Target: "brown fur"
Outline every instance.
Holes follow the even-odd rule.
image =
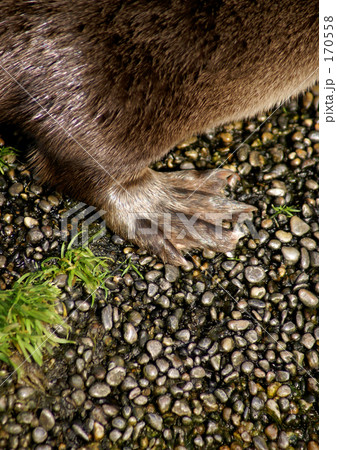
[[[318,1],[286,0],[278,3],[271,0],[198,0],[125,0],[72,0],[1,0],[0,23],[0,120],[13,122],[34,135],[37,145],[33,160],[42,180],[71,195],[108,211],[107,222],[125,237],[129,227],[128,209],[156,213],[166,211],[163,202],[170,200],[173,210],[194,213],[193,196],[187,200],[176,194],[174,188],[198,189],[199,174],[189,182],[173,175],[156,174],[148,169],[149,164],[161,158],[174,146],[189,136],[226,122],[243,119],[270,108],[311,85],[317,79],[318,57]],[[153,236],[145,237],[136,234],[134,241],[172,262],[183,263],[178,248],[219,247],[219,242],[197,242],[194,238],[184,245]],[[211,209],[209,197],[200,203],[204,211]],[[168,245],[174,248],[173,253],[164,248]]]

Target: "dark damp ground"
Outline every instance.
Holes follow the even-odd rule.
[[[253,222],[261,240],[255,240],[249,234],[241,240],[235,253],[229,255],[195,252],[185,270],[170,266],[136,248],[109,232],[91,247],[97,255],[112,256],[114,260],[107,299],[100,290],[94,305],[80,284],[72,289],[65,288],[61,280],[59,284],[63,290],[61,312],[66,312],[75,344],[62,345],[46,356],[44,365],[40,368],[34,364],[26,365],[20,380],[2,363],[0,375],[0,448],[73,449],[198,449],[318,449],[318,314],[318,87],[302,97],[289,102],[265,122],[267,115],[245,122],[239,122],[193,139],[170,152],[166,159],[154,166],[159,170],[213,168],[223,164],[241,174],[241,183],[228,195],[259,207]],[[38,184],[21,162],[24,158],[20,156],[0,178],[0,289],[8,289],[18,277],[51,255],[59,255],[61,243],[60,216],[76,203]],[[26,146],[11,129],[2,134],[6,145]],[[119,265],[130,256],[133,267],[123,276]],[[278,205],[286,207],[283,212],[272,218]],[[99,229],[99,223],[90,232]]]

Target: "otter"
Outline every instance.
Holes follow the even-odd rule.
[[[73,197],[104,210],[107,225],[117,233],[162,258],[164,262],[180,265],[187,263],[182,252],[197,248],[226,252],[233,249],[241,235],[235,228],[218,233],[219,215],[236,222],[241,214],[250,214],[255,207],[230,200],[221,194],[222,187],[236,178],[229,170],[184,170],[166,173],[153,171],[148,167],[186,138],[225,123],[246,119],[271,108],[312,85],[318,78],[318,1],[226,0],[1,0],[0,24],[0,121],[12,123],[34,137],[36,145],[30,157],[40,180]],[[170,233],[164,227],[166,218],[170,219]]]

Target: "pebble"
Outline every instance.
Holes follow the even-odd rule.
[[[289,243],[292,239],[293,238],[292,233],[281,230],[279,230],[275,232],[275,236],[283,243]]]
[[[33,441],[36,443],[41,443],[45,441],[47,439],[48,435],[47,431],[43,428],[42,427],[38,427],[33,430],[32,435]]]
[[[293,265],[297,263],[300,257],[300,253],[298,249],[294,247],[282,247],[281,251],[285,259],[285,262],[289,265]]]
[[[126,376],[126,369],[123,367],[116,367],[111,370],[108,373],[106,377],[106,382],[111,386],[115,387],[121,384],[124,380]]]
[[[25,217],[24,220],[24,225],[28,228],[30,229],[34,227],[37,227],[39,224],[38,220],[31,217]]]
[[[102,311],[102,322],[105,330],[107,331],[111,330],[113,326],[112,313],[112,308],[111,304],[108,304]]]
[[[234,340],[230,337],[226,337],[228,338],[224,338],[221,342],[221,346],[223,350],[224,351],[228,353],[232,351],[235,347],[235,345]]]
[[[227,325],[230,330],[235,331],[242,331],[246,329],[250,326],[251,322],[247,320],[230,320]]]
[[[134,326],[130,323],[126,323],[125,325],[124,323],[124,338],[126,342],[130,344],[134,344],[137,340],[138,339],[138,335],[136,330]]]
[[[264,438],[260,436],[254,436],[253,438],[253,442],[256,450],[268,450],[268,447],[266,442]]]
[[[23,191],[24,187],[22,183],[14,183],[9,189],[8,191],[11,196],[17,196]]]
[[[158,371],[155,365],[151,364],[147,364],[144,368],[144,376],[150,381],[152,381],[156,379],[158,375]]]
[[[281,421],[281,414],[278,405],[276,401],[272,399],[269,399],[266,404],[266,407],[267,409],[277,421]]]
[[[51,211],[52,207],[50,203],[48,201],[44,200],[40,200],[39,202],[39,206],[44,212],[49,213]]]
[[[305,234],[310,230],[310,226],[305,222],[297,216],[293,216],[290,220],[290,226],[292,234],[294,234],[296,236],[301,236]]]
[[[40,242],[44,237],[43,233],[41,232],[39,228],[35,227],[34,226],[27,234],[27,241],[30,243],[35,244]]]
[[[311,251],[311,250],[315,250],[317,248],[317,244],[316,244],[315,240],[314,240],[310,238],[304,238],[300,240],[300,244],[308,250]]]
[[[102,440],[105,435],[105,430],[103,426],[99,423],[95,421],[94,424],[93,430],[94,434],[94,437],[95,441],[99,441]]]
[[[168,395],[163,395],[159,397],[157,401],[158,402],[158,406],[161,412],[162,413],[163,413],[167,412],[170,408],[172,400],[170,396]]]
[[[122,434],[119,430],[115,429],[116,430],[111,431],[109,435],[109,439],[113,442],[115,443],[116,442],[121,438]]]
[[[157,414],[152,413],[148,413],[145,418],[148,424],[153,428],[158,431],[162,431],[163,427],[163,418]]]
[[[245,276],[248,281],[254,284],[260,283],[261,282],[265,279],[266,275],[265,270],[260,266],[249,266],[245,268]]]
[[[96,398],[104,398],[108,396],[111,392],[111,389],[109,385],[105,383],[96,383],[90,387],[89,392],[90,396]]]
[[[308,134],[308,138],[313,142],[319,142],[319,131],[314,130],[312,131]]]
[[[306,347],[306,348],[310,350],[315,344],[316,342],[316,338],[315,340],[314,336],[309,333],[306,333],[302,336],[301,341],[302,345]]]
[[[162,351],[162,344],[157,340],[151,340],[147,342],[146,347],[152,358],[155,359],[159,356]]]
[[[181,330],[176,333],[175,334],[176,339],[180,340],[181,341],[186,343],[189,342],[190,338],[190,331],[186,329],[182,330]]]
[[[192,413],[192,412],[188,404],[185,400],[176,400],[172,408],[172,412],[177,415],[180,416],[186,416],[191,417]]]
[[[52,429],[54,427],[55,423],[55,419],[51,411],[47,409],[43,409],[41,412],[39,420],[40,425],[46,430],[48,431]]]
[[[251,297],[257,299],[261,299],[265,296],[266,292],[266,289],[263,287],[253,286],[250,292]]]
[[[0,255],[0,268],[4,268],[6,265],[6,260],[7,260],[5,256],[4,255]]]
[[[23,387],[18,389],[17,394],[18,398],[23,401],[30,399],[34,395],[36,391],[31,387]]]
[[[300,299],[305,306],[309,308],[316,308],[318,305],[318,299],[316,295],[306,289],[301,289],[298,291],[298,295]]]
[[[202,378],[206,376],[206,373],[203,367],[199,366],[200,367],[196,367],[191,370],[190,374],[192,378]]]
[[[208,291],[204,293],[202,297],[201,302],[204,306],[211,306],[213,302],[215,295],[210,291]]]
[[[180,271],[178,267],[172,265],[166,264],[165,267],[165,278],[168,282],[173,283],[179,279],[180,275]]]
[[[287,449],[289,446],[289,438],[287,434],[283,431],[281,431],[279,436],[278,443],[278,448],[283,449]]]
[[[155,270],[151,270],[145,274],[145,277],[146,281],[150,282],[154,282],[159,279],[162,275],[163,274],[159,271]]]
[[[276,440],[278,435],[278,429],[276,425],[275,424],[271,424],[266,427],[265,432],[266,436],[271,440]]]

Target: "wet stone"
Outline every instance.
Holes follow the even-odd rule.
[[[306,348],[310,350],[315,344],[316,340],[313,335],[309,334],[311,333],[307,333],[302,336],[301,341],[302,345],[306,347]]]
[[[55,419],[51,411],[47,409],[43,409],[40,415],[39,422],[42,427],[46,430],[48,431],[52,429],[54,427],[55,423]]]
[[[297,263],[300,257],[300,253],[297,248],[293,247],[283,247],[282,249],[282,253],[284,257],[285,261],[288,265],[293,265]]]
[[[281,420],[281,416],[279,408],[277,403],[275,400],[269,399],[266,404],[266,407],[273,417],[275,417],[277,421],[279,421]]]
[[[311,251],[311,250],[315,250],[317,248],[317,244],[316,243],[313,239],[309,238],[304,238],[300,240],[300,244],[308,250]]]
[[[123,367],[118,366],[109,371],[106,377],[106,382],[111,386],[115,387],[121,384],[125,378],[126,376],[126,369]]]
[[[137,340],[138,339],[138,335],[136,330],[134,326],[130,323],[126,323],[124,326],[124,338],[126,342],[130,344],[134,344]]]
[[[112,313],[112,307],[109,303],[102,311],[102,321],[104,328],[106,331],[111,330],[113,326]]]
[[[305,234],[310,230],[310,226],[305,222],[297,216],[293,216],[290,220],[290,225],[291,231],[294,235],[299,236],[301,236]]]
[[[23,191],[24,187],[22,183],[14,183],[9,189],[8,191],[11,196],[17,196]]]
[[[40,210],[41,208],[44,212],[49,213],[51,211],[52,207],[50,203],[48,201],[44,200],[40,200],[39,204]]]
[[[36,227],[32,229],[27,233],[27,241],[33,244],[35,244],[41,241],[44,237],[43,233],[39,230],[40,229]]]
[[[177,400],[174,404],[172,408],[172,412],[177,415],[180,416],[186,416],[190,417],[192,414],[191,410],[188,404],[185,400]]]
[[[180,271],[178,267],[172,265],[166,264],[165,267],[165,278],[168,282],[172,283],[178,280],[180,276]]]
[[[276,440],[278,435],[278,429],[276,425],[275,424],[271,424],[266,427],[265,432],[266,436],[271,440]]]
[[[94,385],[90,387],[89,393],[91,397],[98,398],[102,398],[106,397],[110,394],[111,390],[110,386],[108,384],[102,383],[95,383]]]
[[[291,393],[291,388],[287,385],[282,385],[277,391],[277,395],[280,397],[286,397],[290,395]]]
[[[120,430],[124,430],[126,426],[126,422],[124,418],[119,416],[117,417],[115,417],[112,421],[112,426]]]
[[[148,424],[153,428],[158,431],[161,431],[163,428],[163,418],[158,415],[159,414],[150,413],[146,415],[145,418]]]
[[[254,286],[251,290],[251,294],[250,294],[252,298],[257,299],[261,299],[265,296],[266,292],[266,289],[263,287]]]
[[[316,308],[318,305],[318,299],[316,295],[306,289],[301,289],[298,291],[298,295],[300,299],[305,306],[309,308]]]
[[[190,338],[190,331],[186,329],[185,330],[181,330],[176,333],[175,334],[176,339],[177,339],[183,342],[189,342]]]
[[[206,376],[206,372],[205,372],[204,368],[199,366],[200,367],[196,367],[191,370],[191,374],[190,372],[192,378],[202,378]]]
[[[200,395],[200,398],[202,401],[206,410],[206,411],[210,412],[217,411],[218,407],[215,396],[212,394],[208,394],[204,393]]]
[[[158,375],[158,371],[155,365],[151,364],[147,364],[144,368],[144,376],[150,381],[152,381],[156,379]]]
[[[2,255],[0,255],[0,269],[5,267],[6,263],[6,257]]]
[[[275,236],[283,243],[289,243],[292,239],[293,237],[291,233],[282,230],[278,230],[275,232]]]
[[[162,351],[162,343],[157,340],[151,340],[147,342],[146,346],[147,350],[150,354],[153,359],[155,359],[159,356]]]
[[[149,283],[148,287],[147,294],[150,298],[154,297],[157,293],[159,289],[159,288],[156,284],[152,283]]]
[[[221,341],[221,346],[224,351],[228,353],[232,351],[235,347],[235,344],[233,339],[229,337],[225,338]]]
[[[311,131],[308,135],[308,138],[313,142],[319,142],[319,132],[320,131],[315,130]]]
[[[146,281],[150,282],[154,282],[159,279],[162,275],[161,271],[153,270],[146,273],[145,276]]]
[[[32,435],[33,441],[36,443],[41,443],[45,441],[47,439],[48,435],[47,431],[43,428],[42,427],[38,427],[33,430]]]
[[[227,325],[228,325],[228,328],[233,331],[243,331],[245,330],[250,326],[251,322],[247,320],[230,320]]]
[[[242,372],[246,374],[251,374],[254,369],[254,365],[253,363],[249,361],[245,361],[242,365],[241,368]]]
[[[121,438],[122,434],[119,430],[115,429],[116,430],[111,431],[110,435],[109,433],[109,438],[112,442],[116,442]]]
[[[289,446],[289,438],[287,434],[283,431],[281,431],[278,440],[278,448],[281,449],[287,449]]]
[[[231,361],[234,367],[236,368],[240,366],[245,360],[245,358],[241,351],[236,351],[232,353],[231,357]]]
[[[296,327],[294,323],[292,322],[288,322],[283,325],[282,329],[285,333],[290,334],[294,333],[296,331]]]
[[[72,393],[71,397],[76,406],[80,406],[84,403],[86,399],[86,395],[84,391],[82,390],[77,390]]]
[[[162,413],[163,413],[167,412],[170,408],[172,400],[170,396],[168,395],[163,395],[158,398],[158,406],[161,412]]]
[[[28,228],[30,229],[34,227],[37,227],[39,224],[38,220],[34,218],[30,217],[25,217],[24,220],[24,225]]]
[[[136,281],[135,283],[135,287],[137,291],[145,291],[147,288],[147,284],[143,281]]]
[[[203,294],[201,301],[204,306],[208,306],[212,305],[215,295],[210,291],[208,291]]]
[[[262,410],[264,407],[264,402],[260,398],[255,396],[252,400],[251,405],[252,408],[258,411]]]
[[[36,391],[31,387],[22,387],[17,391],[17,395],[20,400],[24,401],[29,399],[34,395]]]
[[[253,442],[256,450],[268,450],[268,447],[266,442],[264,438],[260,436],[256,436],[254,437],[253,438]]]
[[[261,266],[249,266],[245,268],[245,276],[248,281],[255,284],[258,283],[262,282],[266,276],[266,274],[264,270]]]
[[[318,369],[319,365],[319,361],[318,354],[315,350],[312,350],[308,352],[307,357],[309,365],[311,369]]]

